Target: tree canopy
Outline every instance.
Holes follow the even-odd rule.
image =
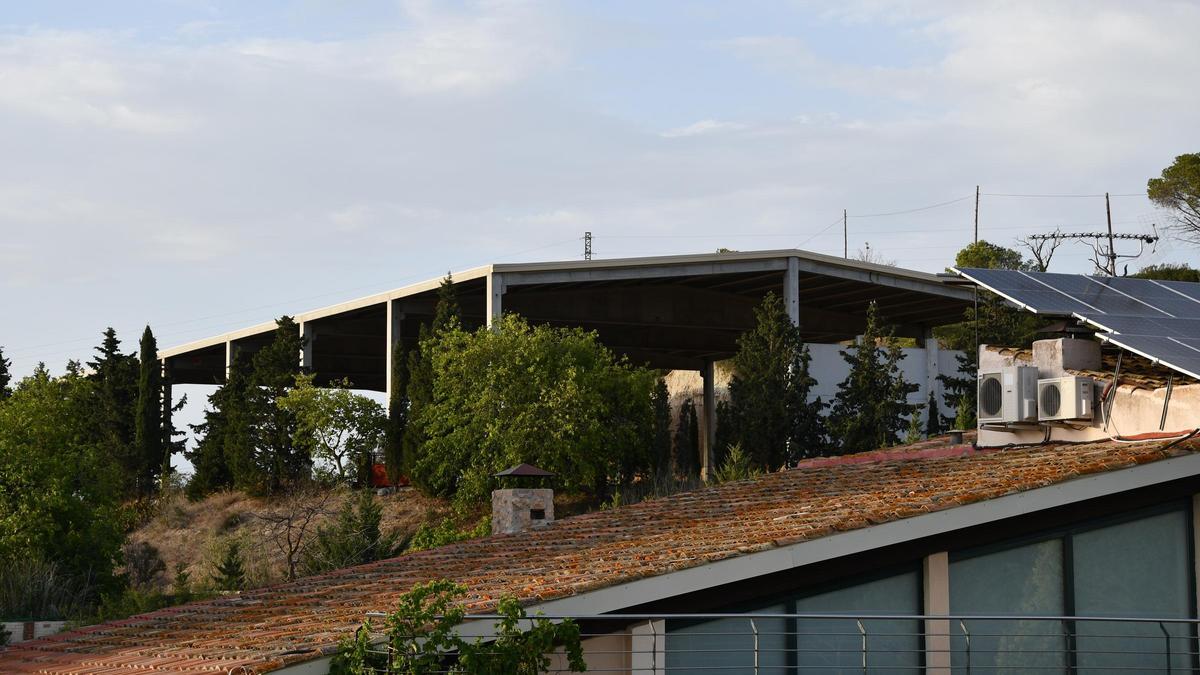
[[[602,493],[609,484],[627,480],[647,467],[653,418],[649,397],[656,381],[655,372],[633,367],[607,350],[591,331],[531,325],[516,315],[505,315],[494,330],[483,328],[470,333],[455,324],[421,347],[432,359],[433,399],[416,413],[427,437],[422,455],[413,469],[413,480],[435,495],[456,495],[463,501],[483,501],[493,485],[492,474],[525,461],[557,474],[556,482],[570,491]]]
[[[1164,280],[1192,282],[1200,282],[1200,270],[1193,268],[1187,264],[1177,264],[1163,263],[1165,264],[1151,265],[1147,266],[1130,275],[1133,278]]]
[[[52,378],[43,366],[19,383],[10,397],[0,405],[0,567],[19,561],[38,560],[55,563],[58,569],[74,579],[90,579],[98,590],[112,587],[116,581],[113,574],[124,538],[124,516],[120,505],[123,489],[119,466],[113,462],[107,448],[88,431],[92,423],[88,413],[94,407],[92,383],[83,376],[77,364],[71,364],[66,375]]]
[[[1150,178],[1147,184],[1147,194],[1150,200],[1159,206],[1171,211],[1175,219],[1175,231],[1180,239],[1193,243],[1200,244],[1200,153],[1178,155],[1172,164],[1163,170],[1159,178]]]
[[[378,403],[350,390],[351,383],[347,380],[332,383],[321,389],[313,385],[314,376],[309,373],[296,376],[295,386],[278,400],[277,404],[294,415],[296,420],[294,443],[315,459],[324,461],[339,481],[366,485],[369,479],[374,452],[379,448],[384,434],[386,418],[383,407]]]
[[[816,381],[809,374],[810,353],[786,312],[781,297],[769,292],[755,310],[756,326],[738,337],[739,350],[733,361],[734,372],[729,388],[729,402],[718,410],[724,415],[718,421],[722,442],[741,445],[755,466],[772,471],[800,458],[822,454],[826,442],[824,423],[821,412],[825,405],[818,399],[809,402],[809,394]]]
[[[840,354],[850,367],[847,377],[839,384],[838,393],[832,405],[829,420],[830,432],[841,453],[861,452],[893,445],[908,426],[908,420],[918,407],[907,403],[907,396],[920,387],[905,380],[899,365],[904,356],[889,330],[883,326],[874,301],[868,307],[866,327],[862,336]]]

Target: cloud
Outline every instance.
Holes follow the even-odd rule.
[[[660,135],[666,138],[674,138],[695,136],[734,131],[745,129],[747,125],[735,122],[721,121],[710,119],[705,119],[686,126],[663,131]]]

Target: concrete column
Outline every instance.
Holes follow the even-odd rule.
[[[486,316],[487,326],[490,328],[497,323],[502,314],[502,302],[504,291],[505,291],[503,277],[501,274],[492,272],[486,278],[487,291],[486,306]]]
[[[794,326],[799,326],[799,259],[790,256],[787,260],[787,268],[784,276],[783,297],[785,308],[791,321]]]
[[[299,322],[299,329],[300,336],[303,342],[300,354],[300,365],[303,370],[310,373],[315,371],[315,366],[313,353],[316,334],[315,329],[315,325],[311,322]]]
[[[386,354],[385,365],[386,369],[385,376],[387,401],[391,400],[393,384],[393,374],[395,366],[395,360],[398,356],[397,343],[400,339],[402,323],[405,315],[398,307],[399,300],[387,300],[386,305]]]
[[[225,344],[225,368],[226,380],[227,382],[230,373],[235,354],[234,345],[233,341],[227,340]]]
[[[700,372],[703,385],[703,400],[700,412],[699,424],[701,435],[700,441],[701,457],[701,477],[706,480],[715,469],[715,426],[716,422],[715,403],[714,364],[713,360],[705,360]]]
[[[945,616],[950,614],[948,552],[936,552],[925,557],[923,563],[923,573],[924,611],[925,615]],[[950,646],[950,622],[946,619],[925,619],[926,674],[935,675],[950,675]]]
[[[1200,494],[1193,496],[1192,503],[1192,512],[1193,528],[1192,526],[1193,549],[1194,581],[1193,586],[1195,590],[1197,607],[1200,607]]]
[[[639,675],[655,673],[664,673],[666,668],[665,649],[666,636],[665,621],[661,620],[638,622],[630,628],[631,642],[630,674]]]
[[[173,440],[170,435],[169,431],[172,427],[173,403],[173,396],[171,376],[168,361],[164,358],[161,362],[162,388],[162,441],[165,454],[164,459],[164,469],[171,469],[171,461],[170,444]],[[163,471],[160,478],[165,483],[169,472]]]
[[[940,406],[942,400],[940,383],[937,378],[939,374],[940,348],[937,340],[933,334],[933,328],[928,326],[923,328],[923,337],[925,356],[925,397],[927,401],[930,393],[934,393],[936,404]],[[925,412],[929,414],[940,414],[939,408]]]

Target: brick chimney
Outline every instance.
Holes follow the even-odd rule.
[[[492,534],[507,534],[519,532],[554,521],[553,490],[548,488],[518,487],[495,489],[492,493]],[[498,473],[495,477],[512,483],[537,480],[554,476],[551,473],[524,463]]]

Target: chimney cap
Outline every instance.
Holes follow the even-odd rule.
[[[522,463],[515,466],[495,474],[494,477],[513,477],[517,478],[526,477],[549,477],[554,476],[554,474],[536,467],[527,463]]]

